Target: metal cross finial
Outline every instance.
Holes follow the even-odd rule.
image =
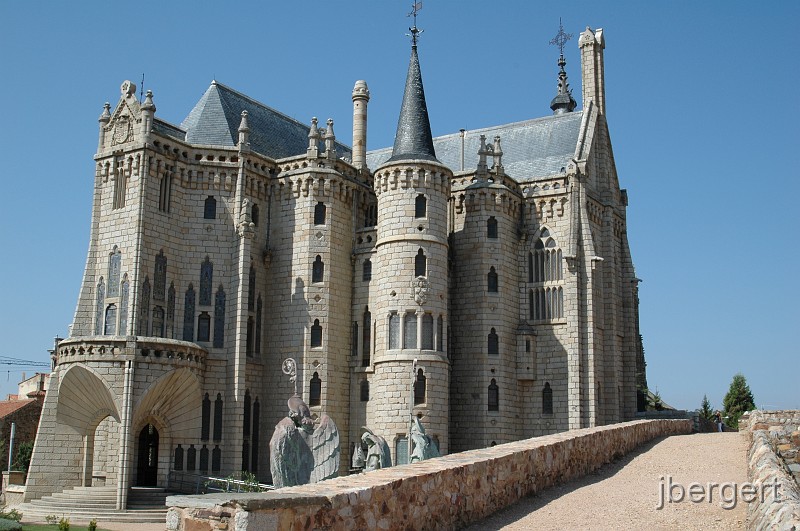
[[[564,47],[567,41],[573,37],[573,33],[565,33],[563,27],[562,21],[560,17],[559,20],[559,31],[555,37],[549,41],[549,44],[558,46],[560,50],[560,54],[563,55]]]
[[[416,20],[417,14],[422,7],[422,2],[420,1],[412,4],[412,11],[406,16],[413,17],[414,21],[413,26],[409,29],[411,32],[412,42],[412,46],[416,47],[417,43],[417,39],[418,35],[424,32],[424,30],[419,30],[416,25]]]

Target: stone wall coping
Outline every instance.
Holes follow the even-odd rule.
[[[444,471],[462,469],[474,465],[490,466],[494,462],[518,454],[542,448],[553,447],[563,442],[577,439],[598,437],[611,432],[623,432],[635,426],[651,423],[665,423],[674,424],[673,434],[682,432],[689,433],[691,429],[690,420],[667,419],[663,420],[640,420],[599,427],[586,428],[502,444],[496,446],[456,453],[417,463],[396,466],[367,473],[339,477],[314,484],[282,488],[277,490],[259,493],[220,493],[201,495],[169,496],[166,501],[166,506],[190,509],[206,509],[223,506],[238,506],[247,511],[279,509],[303,506],[331,506],[338,499],[356,497],[368,500],[373,489],[389,487],[413,478],[419,480],[432,479]],[[671,430],[664,430],[667,435]]]

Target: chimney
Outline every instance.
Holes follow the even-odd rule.
[[[366,146],[367,124],[367,105],[370,98],[370,94],[365,80],[358,80],[355,85],[352,93],[353,107],[353,147],[352,160],[353,166],[360,170],[366,168]]]

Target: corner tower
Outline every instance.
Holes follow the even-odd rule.
[[[378,216],[375,264],[380,287],[374,295],[375,345],[373,400],[368,403],[367,424],[386,438],[392,447],[393,463],[407,462],[407,438],[412,415],[420,417],[430,435],[439,442],[441,453],[448,452],[449,394],[449,363],[446,355],[448,312],[448,202],[452,172],[436,158],[425,99],[416,42],[419,31],[415,25],[412,30],[412,48],[403,101],[391,158],[375,171],[374,188],[378,203]]]

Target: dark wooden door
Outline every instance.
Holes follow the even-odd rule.
[[[159,437],[158,432],[152,424],[148,424],[141,431],[139,435],[138,468],[137,479],[137,486],[157,486],[158,464],[158,451]]]

